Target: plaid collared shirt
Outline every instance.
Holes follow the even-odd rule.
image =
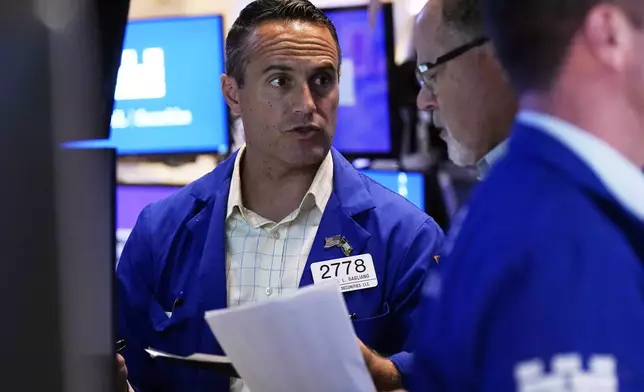
[[[325,208],[331,194],[333,181],[333,161],[330,152],[319,168],[309,189],[298,208],[277,224],[243,207],[241,192],[240,162],[246,146],[242,146],[236,158],[232,175],[226,217],[226,259],[228,306],[233,307],[242,304],[263,301],[275,296],[293,292],[298,289],[299,283]],[[235,392],[246,391],[241,380],[233,379],[231,390]]]

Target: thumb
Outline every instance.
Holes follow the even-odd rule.
[[[127,374],[127,369],[124,357],[122,355],[118,354],[116,355],[118,372]]]

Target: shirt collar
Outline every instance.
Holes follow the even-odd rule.
[[[333,186],[333,159],[330,151],[320,166],[312,182],[299,207],[300,210],[316,207],[321,212],[323,212],[330,197]],[[241,189],[240,162],[245,151],[246,146],[245,144],[240,148],[235,160],[231,180],[227,208],[226,220],[237,210],[241,213],[242,217],[247,221],[246,210],[243,204]]]
[[[479,173],[479,179],[484,179],[492,167],[494,165],[503,157],[505,156],[507,149],[507,140],[504,140],[487,153],[477,164],[477,168]]]
[[[644,175],[638,167],[603,140],[561,119],[546,114],[528,110],[522,110],[517,117],[518,121],[541,130],[557,140],[568,148],[580,158],[595,174],[614,198],[625,208],[644,222]]]

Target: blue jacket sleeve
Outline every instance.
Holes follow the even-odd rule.
[[[150,345],[146,337],[154,336],[149,317],[149,308],[153,294],[152,284],[153,264],[152,239],[150,233],[150,208],[146,207],[141,213],[125,245],[118,264],[116,273],[117,279],[117,322],[119,339],[126,339],[126,347],[122,353],[126,361],[129,381],[132,386],[137,392],[156,390],[155,381],[154,363],[143,350]]]
[[[408,247],[398,265],[395,281],[393,308],[395,324],[392,329],[396,336],[402,340],[403,350],[389,357],[400,373],[403,383],[410,375],[413,363],[411,330],[413,330],[417,314],[417,309],[420,301],[423,284],[427,272],[438,264],[434,257],[439,254],[444,238],[444,234],[434,220],[430,218],[424,222],[411,239]]]

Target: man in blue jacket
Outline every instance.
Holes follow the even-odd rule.
[[[451,254],[442,263],[440,279],[428,279],[420,312],[415,374],[429,383],[410,386],[410,390],[461,391],[644,391],[644,179],[644,58],[643,5],[640,1],[482,0],[484,15],[500,59],[520,95],[521,110],[513,128],[508,153],[474,194],[468,212]]]
[[[329,260],[353,258],[351,274],[366,272],[375,277],[368,288],[343,287],[344,295],[370,371],[379,390],[397,389],[411,365],[408,341],[424,277],[441,245],[443,234],[434,221],[408,201],[360,174],[331,146],[335,129],[339,90],[340,50],[335,29],[330,21],[307,0],[257,0],[244,9],[230,31],[226,44],[226,75],[222,75],[222,91],[233,113],[243,119],[247,145],[209,174],[162,201],[150,205],[142,211],[121,256],[117,271],[119,337],[128,341],[124,354],[131,387],[138,391],[242,391],[244,382],[210,372],[150,360],[143,349],[149,347],[181,355],[199,352],[222,354],[220,347],[203,319],[205,311],[273,298],[325,278],[334,278],[339,269],[328,268]],[[373,260],[373,264],[358,260],[357,256]]]

